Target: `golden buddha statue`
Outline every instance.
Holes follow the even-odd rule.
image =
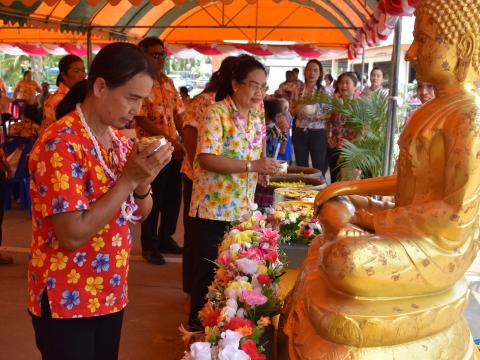
[[[416,11],[414,39],[406,57],[415,64],[418,81],[433,83],[438,91],[437,98],[417,110],[401,135],[398,175],[357,181],[335,183],[320,192],[315,201],[324,232],[311,246],[292,293],[287,300],[280,328],[280,359],[300,360],[335,359],[412,359],[431,360],[476,359],[477,354],[463,313],[468,301],[468,289],[464,274],[474,260],[477,253],[480,223],[480,100],[473,85],[480,71],[480,0],[421,0]],[[386,204],[372,199],[367,195],[395,195],[396,204]]]

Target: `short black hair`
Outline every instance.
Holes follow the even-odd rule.
[[[294,68],[293,67],[292,72],[294,72],[298,74],[300,72],[298,68]]]
[[[280,101],[278,100],[264,100],[264,105],[266,119],[271,120],[273,122],[277,121],[276,120],[276,116],[281,113],[282,113],[282,105]]]
[[[324,79],[328,79],[330,83],[333,83],[333,79],[334,80],[332,75],[329,73],[325,75],[324,78]]]
[[[164,42],[160,39],[156,37],[147,37],[139,42],[138,45],[143,51],[148,51],[149,48],[158,45],[165,47]]]

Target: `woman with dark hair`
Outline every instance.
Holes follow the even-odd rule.
[[[23,79],[18,82],[14,90],[13,94],[13,98],[17,101],[22,101],[27,104],[32,104],[35,102],[36,94],[42,91],[41,87],[38,82],[32,79],[32,73],[30,70],[26,70],[23,75]]]
[[[313,104],[305,104],[305,99],[313,96],[319,93],[325,93],[325,88],[321,85],[323,77],[323,68],[319,60],[313,59],[307,62],[305,69],[305,85],[301,88],[300,97],[295,110],[296,116],[296,127],[293,134],[293,141],[296,163],[299,166],[309,166],[309,157],[310,155],[313,167],[320,170],[324,175],[328,168],[327,159],[327,140],[325,128],[325,117],[323,105],[319,103]]]
[[[216,95],[217,103],[208,109],[205,119],[199,123],[198,142],[194,164],[192,197],[189,214],[191,218],[194,249],[193,278],[191,292],[191,304],[189,324],[193,328],[199,325],[197,316],[204,303],[208,288],[213,279],[215,266],[213,262],[217,255],[217,247],[226,229],[232,221],[239,220],[242,213],[248,211],[252,205],[259,172],[266,175],[277,173],[281,166],[277,161],[262,156],[265,134],[265,127],[262,112],[258,110],[267,89],[266,78],[266,71],[263,65],[252,57],[247,55],[242,55],[237,60],[233,71],[220,74],[219,85]]]
[[[184,292],[190,295],[191,291],[193,275],[193,246],[192,242],[193,238],[189,212],[192,190],[193,170],[192,166],[194,161],[197,145],[199,123],[203,122],[208,108],[215,103],[215,95],[220,85],[222,75],[229,74],[232,70],[237,59],[235,56],[229,56],[223,60],[219,69],[213,73],[204,91],[193,98],[182,115],[182,123],[184,144],[186,151],[186,155],[183,160],[181,171],[183,175],[183,200],[184,208],[183,212],[184,228],[184,246],[182,268],[183,266],[183,288]]]
[[[335,89],[333,82],[334,80],[331,74],[327,74],[324,76],[325,86],[325,91],[331,95],[334,93]]]
[[[333,112],[328,123],[328,155],[331,181],[332,183],[339,180],[340,169],[338,164],[340,155],[340,149],[342,148],[344,140],[352,141],[358,134],[345,126],[345,118],[340,114]],[[355,91],[359,80],[357,76],[354,72],[345,72],[340,75],[337,81],[338,95],[335,95],[347,101],[356,98]]]
[[[149,95],[155,73],[150,61],[137,46],[126,43],[113,43],[103,48],[94,59],[88,79],[77,83],[64,98],[57,109],[60,118],[41,135],[30,156],[33,237],[28,277],[29,307],[38,347],[44,359],[116,359],[118,355],[123,309],[127,303],[127,277],[132,239],[128,223],[143,220],[148,214],[152,206],[150,183],[171,158],[172,148],[168,143],[162,146],[158,139],[141,148],[120,135],[118,129],[124,127],[140,109],[143,99]]]
[[[49,126],[57,120],[56,113],[56,109],[58,105],[72,87],[78,82],[85,79],[86,75],[85,68],[82,59],[75,55],[70,54],[63,57],[59,62],[59,74],[57,80],[58,89],[53,95],[49,96],[45,102],[43,109],[43,120],[41,126],[41,130],[42,132]]]
[[[370,87],[366,87],[361,94],[361,96],[367,96],[371,94],[372,93],[376,92],[384,96],[385,97],[387,97],[389,93],[389,90],[383,87],[384,77],[384,71],[377,67],[373,67],[373,68],[370,73],[370,83],[371,83]]]

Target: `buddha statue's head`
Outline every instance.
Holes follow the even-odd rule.
[[[428,82],[438,86],[453,85],[472,81],[477,78],[480,68],[480,0],[421,0],[417,8],[414,35],[414,41],[407,53],[406,59],[414,63],[419,81]]]

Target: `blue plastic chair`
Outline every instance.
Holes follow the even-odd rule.
[[[5,195],[3,204],[5,209],[11,209],[11,203],[16,194],[16,189],[20,198],[20,205],[21,209],[27,209],[31,212],[31,202],[29,192],[29,175],[27,166],[28,164],[28,156],[33,147],[34,141],[30,139],[17,136],[6,136],[5,139],[4,148],[7,155],[11,154],[16,149],[22,146],[23,147],[17,168],[13,177],[8,179],[4,180],[4,187]]]

